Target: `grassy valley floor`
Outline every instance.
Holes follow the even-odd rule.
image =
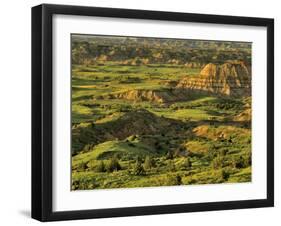
[[[76,64],[72,66],[72,190],[100,189],[179,185],[224,183],[251,182],[251,120],[248,114],[251,104],[251,97],[238,97],[212,95],[201,93],[187,93],[183,90],[176,89],[177,82],[184,77],[194,77],[200,73],[201,68],[190,68],[183,65],[163,64],[125,65],[115,62],[108,61],[100,65],[82,65]]]

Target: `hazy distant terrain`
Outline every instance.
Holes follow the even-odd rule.
[[[180,185],[249,182],[251,181],[251,43],[187,40],[104,36],[72,35],[72,190]]]

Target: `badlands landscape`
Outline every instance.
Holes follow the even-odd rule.
[[[72,151],[72,190],[102,189],[207,184],[251,182],[251,43],[222,41],[186,40],[108,36],[72,35]]]

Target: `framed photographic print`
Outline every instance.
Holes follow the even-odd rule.
[[[168,12],[42,4],[32,8],[32,217],[41,221],[46,221],[127,216],[246,208],[269,207],[274,205],[274,25],[273,19],[195,14]]]

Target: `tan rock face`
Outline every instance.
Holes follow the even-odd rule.
[[[184,88],[190,90],[201,92],[205,92],[218,94],[230,96],[251,96],[251,72],[250,67],[248,67],[242,62],[237,63],[225,63],[221,65],[218,65],[210,63],[205,66],[200,73],[199,77],[192,77],[194,78],[187,77],[181,80],[177,86],[177,88]]]
[[[246,109],[242,112],[233,118],[234,121],[245,122],[245,121],[247,122],[251,121],[252,112],[251,108],[248,108]]]
[[[182,92],[177,92],[179,91],[174,89],[172,90],[165,90],[161,91],[155,90],[131,90],[112,95],[111,94],[111,98],[115,98],[122,99],[130,100],[138,102],[144,101],[148,101],[157,103],[161,104],[162,103],[167,103],[187,99],[187,98],[186,94]]]

